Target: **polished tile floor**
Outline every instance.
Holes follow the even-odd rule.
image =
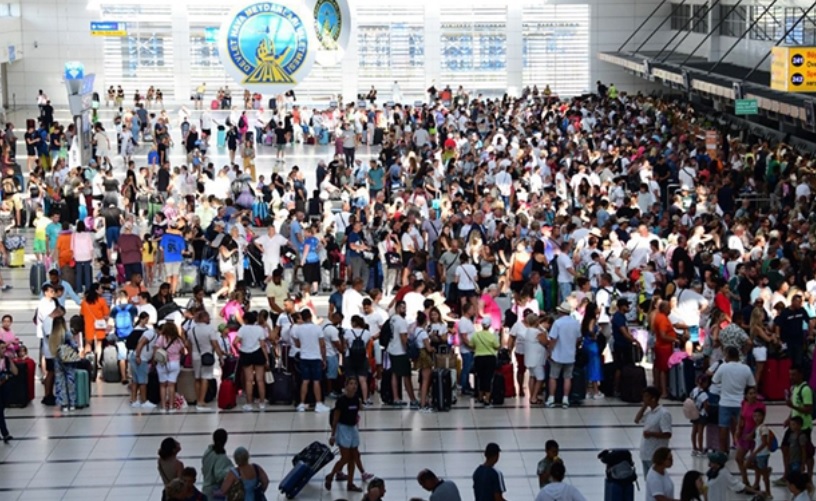
[[[96,382],[90,408],[65,414],[39,404],[42,386],[37,385],[38,398],[28,408],[7,410],[8,425],[16,440],[0,447],[0,500],[75,500],[158,501],[162,496],[156,461],[158,445],[165,436],[174,436],[182,444],[181,461],[200,470],[200,459],[214,429],[222,427],[231,432],[228,449],[246,446],[256,462],[265,468],[271,478],[270,499],[276,499],[276,486],[290,468],[292,456],[312,441],[329,439],[325,414],[295,413],[290,407],[272,406],[264,413],[223,412],[202,414],[194,411],[168,415],[150,414],[130,409],[122,385]],[[595,456],[605,448],[631,448],[637,457],[640,429],[632,420],[638,408],[615,400],[589,401],[582,407],[567,409],[531,409],[518,399],[508,399],[504,408],[478,409],[465,397],[448,413],[424,415],[413,411],[376,406],[364,412],[361,421],[362,459],[367,470],[386,479],[387,500],[403,501],[413,497],[428,498],[414,478],[422,468],[432,468],[439,476],[456,482],[465,500],[473,499],[471,473],[481,461],[485,444],[496,441],[503,450],[498,467],[505,475],[508,501],[533,500],[537,490],[536,464],[544,455],[545,440],[554,439],[560,443],[570,482],[576,484],[589,501],[603,499],[603,467]],[[37,346],[31,321],[35,300],[28,291],[28,269],[0,269],[4,279],[15,287],[0,297],[0,314],[11,313],[15,318],[14,330],[30,348]],[[690,456],[690,427],[678,402],[668,404],[674,419],[675,464],[671,471],[678,498],[682,476],[688,469],[706,470],[707,462]],[[298,498],[309,500],[359,499],[360,495],[348,496],[342,483],[337,483],[329,493],[316,477]],[[312,165],[331,154],[328,147],[294,146],[291,160]],[[780,437],[785,408],[772,405],[769,420]],[[259,151],[259,172],[271,171],[272,151]],[[781,472],[781,455],[775,452],[770,463]],[[321,315],[326,311],[325,296],[316,299]],[[786,491],[774,489],[775,499],[790,499]],[[259,308],[265,304],[259,292],[252,301]],[[77,313],[77,307],[69,302],[69,315]],[[313,185],[313,171],[308,167],[309,186]],[[224,162],[223,151],[215,159]],[[748,499],[734,494],[730,499]],[[642,490],[636,497],[643,500]]]

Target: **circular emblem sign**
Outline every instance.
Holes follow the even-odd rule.
[[[220,31],[219,54],[225,69],[241,86],[253,92],[272,94],[278,94],[294,88],[307,77],[314,62],[317,46],[312,19],[301,12],[293,5],[285,5],[274,2],[256,2],[232,11],[225,21]]]
[[[348,46],[353,26],[348,0],[309,0],[308,5],[312,6],[315,34],[318,41],[316,60],[321,66],[332,66],[340,63],[345,55],[345,51]]]

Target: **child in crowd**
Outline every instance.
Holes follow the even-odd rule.
[[[785,437],[785,444],[788,448],[789,461],[788,468],[790,473],[802,473],[806,471],[807,460],[813,456],[814,448],[810,438],[807,434],[802,432],[803,421],[800,416],[795,416],[790,419],[789,426],[789,430]]]
[[[764,424],[765,416],[765,409],[755,409],[753,416],[756,425],[754,447],[746,457],[746,463],[750,468],[755,470],[756,474],[754,484],[754,488],[759,490],[760,479],[764,480],[766,497],[771,498],[770,487],[770,475],[771,469],[768,464],[771,453],[771,446],[773,438],[773,434],[767,425]]]
[[[550,471],[553,464],[557,462],[562,462],[561,458],[558,457],[559,451],[559,444],[554,440],[548,440],[545,445],[546,456],[541,460],[540,460],[537,466],[537,472],[539,480],[539,487],[541,488],[550,483]]]
[[[699,414],[697,419],[692,420],[692,433],[691,438],[693,450],[692,451],[692,456],[705,456],[705,450],[704,442],[705,434],[705,428],[708,422],[709,406],[709,395],[708,391],[711,383],[710,379],[707,375],[703,374],[697,378],[697,385],[692,391],[689,397],[693,402]]]

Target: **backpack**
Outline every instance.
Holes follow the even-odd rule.
[[[122,304],[115,307],[114,321],[115,331],[118,338],[123,339],[127,338],[134,330],[134,320],[136,317],[136,308],[131,305],[123,306]]]
[[[617,311],[617,302],[620,297],[620,292],[615,286],[610,288],[603,288],[607,293],[609,297],[607,308],[607,315],[614,315]]]
[[[420,355],[420,350],[417,344],[418,333],[419,333],[421,329],[417,329],[413,336],[409,336],[406,348],[406,353],[410,360],[413,361],[417,361]]]
[[[632,459],[631,452],[625,449],[615,449],[611,450],[605,450],[599,453],[598,457],[606,466],[606,477],[608,481],[619,483],[634,483],[637,479],[636,467]]]
[[[769,443],[769,450],[771,453],[776,452],[779,448],[779,443],[777,438],[773,432],[769,427],[768,429],[769,437],[768,435]]]
[[[387,348],[390,343],[393,336],[393,329],[392,320],[390,317],[383,325],[381,328],[379,338],[379,343],[382,348]]]
[[[695,400],[689,397],[684,400],[682,407],[683,407],[683,413],[686,418],[692,421],[697,420],[700,416],[699,410],[696,405]]]
[[[363,340],[362,331],[359,336],[352,330],[353,339],[349,347],[349,359],[351,368],[355,370],[363,370],[366,366],[368,359],[366,345]]]

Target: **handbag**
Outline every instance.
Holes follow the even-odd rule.
[[[275,381],[274,375],[272,371],[268,369],[265,373],[264,377],[266,386],[267,385],[272,385]]]
[[[399,268],[402,264],[402,260],[398,252],[387,252],[385,258],[386,256],[386,264],[388,268]]]
[[[208,352],[209,353],[202,353],[199,343],[195,333],[195,327],[192,331],[192,336],[195,343],[200,356],[201,365],[207,367],[213,366],[215,363],[215,358],[213,354]]]
[[[70,344],[64,343],[59,346],[58,351],[58,357],[61,362],[65,364],[74,364],[80,362],[82,359],[79,354],[76,348]]]
[[[106,320],[102,319],[97,319],[95,320],[94,321],[94,329],[97,330],[107,330],[108,326],[108,322]]]

